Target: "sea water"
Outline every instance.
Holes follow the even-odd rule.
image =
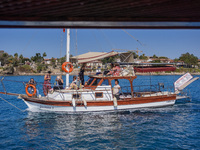
[[[79,149],[160,149],[200,149],[200,80],[197,80],[188,87],[191,97],[191,102],[185,101],[179,101],[173,106],[158,108],[153,108],[133,110],[121,112],[104,112],[80,114],[68,114],[64,112],[34,112],[27,110],[27,107],[22,100],[12,96],[0,95],[0,145],[0,149],[4,150],[11,149]],[[43,82],[44,76],[11,76],[9,77],[5,77],[5,80],[21,81],[19,82],[4,81],[7,92],[20,93],[25,93],[24,85],[32,77],[38,82],[38,84]],[[139,76],[134,82],[134,84],[139,85],[150,83],[162,82],[166,86],[173,86],[173,82],[181,76],[171,76]],[[51,82],[55,81],[56,76],[53,76]],[[3,91],[5,90],[1,85],[0,90]],[[42,89],[39,89],[40,94],[42,94]],[[125,83],[120,82],[120,85],[124,85]],[[70,75],[70,81],[73,79]]]

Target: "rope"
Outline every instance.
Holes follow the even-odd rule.
[[[102,30],[100,30],[105,40],[108,44],[109,45],[110,45],[111,49],[114,49],[112,48],[117,46],[114,46],[113,45],[106,35]]]
[[[61,39],[60,52],[60,59],[62,55],[63,43],[64,36],[65,32],[63,35],[63,31],[61,31]]]
[[[95,39],[97,44],[101,49],[103,52],[103,49],[101,45],[101,44],[97,38],[95,33],[93,29],[92,31],[92,35],[94,36],[94,40]]]
[[[1,99],[9,104],[22,112],[25,112],[27,110],[23,110],[14,105],[1,97],[0,98]]]
[[[122,30],[134,39],[142,46],[145,46],[138,40],[125,30],[123,28]]]

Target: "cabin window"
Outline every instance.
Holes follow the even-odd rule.
[[[95,78],[89,78],[87,81],[87,85],[90,85],[94,79]]]
[[[93,82],[92,86],[97,86],[98,82],[99,83],[101,79],[97,79]]]
[[[103,98],[103,92],[96,92],[95,94],[95,98]]]
[[[109,85],[109,83],[107,79],[105,79],[102,83],[102,85]]]
[[[72,99],[80,99],[81,98],[81,94],[72,94]]]

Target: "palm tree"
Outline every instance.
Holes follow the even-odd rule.
[[[47,56],[46,52],[43,53],[43,58]]]
[[[16,58],[18,58],[18,53],[15,53],[14,56]]]

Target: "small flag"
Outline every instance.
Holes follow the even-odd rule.
[[[63,28],[63,32],[65,33],[65,28]]]

